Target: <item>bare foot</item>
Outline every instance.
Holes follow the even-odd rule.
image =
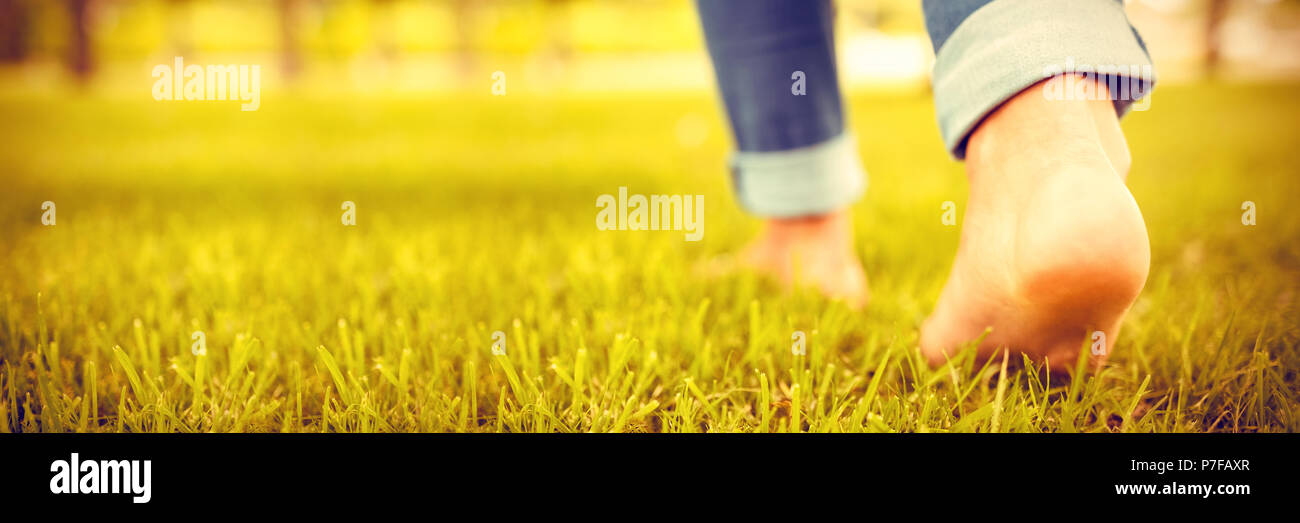
[[[991,328],[976,352],[986,358],[1003,346],[1047,362],[1056,370],[1071,368],[1085,342],[1098,342],[1097,364],[1111,352],[1122,319],[1144,286],[1150,263],[1149,239],[1139,208],[1124,184],[1129,162],[1128,151],[1103,84],[1095,84],[1099,100],[1046,100],[1039,85],[1023,91],[995,111],[970,137],[966,162],[971,191],[956,260],[934,311],[922,327],[920,344],[923,354],[935,365]],[[1068,75],[1060,80],[1073,83],[1091,81]]]
[[[801,285],[810,285],[832,299],[841,300],[851,308],[860,309],[867,303],[869,296],[865,274],[853,247],[852,221],[846,209],[825,215],[795,218],[767,219],[758,238],[722,265],[732,268],[738,265],[773,278],[788,288]]]

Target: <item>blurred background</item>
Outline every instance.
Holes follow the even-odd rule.
[[[691,0],[0,0],[0,418],[22,431],[36,430],[34,411],[55,431],[65,399],[40,387],[40,352],[70,377],[77,362],[94,362],[103,373],[103,418],[117,423],[93,430],[151,430],[162,409],[129,407],[118,347],[170,396],[160,406],[187,404],[191,331],[204,330],[220,376],[253,383],[232,348],[256,338],[258,391],[222,386],[213,418],[194,423],[196,430],[368,430],[359,409],[406,409],[396,395],[365,396],[375,404],[320,405],[334,385],[315,348],[338,349],[340,372],[375,384],[414,347],[420,421],[400,421],[398,429],[467,430],[466,397],[491,414],[506,381],[486,348],[495,329],[510,329],[522,376],[554,381],[553,360],[568,366],[587,345],[597,368],[623,369],[606,348],[635,337],[649,350],[644,396],[668,404],[685,376],[727,392],[759,389],[751,365],[777,377],[786,364],[751,340],[789,340],[787,327],[812,324],[820,342],[844,352],[815,351],[814,368],[834,362],[849,376],[867,376],[895,345],[911,348],[944,283],[961,230],[940,221],[945,202],[966,208],[964,166],[947,155],[935,123],[928,77],[933,59],[918,0],[838,1],[838,53],[851,124],[870,179],[870,190],[851,212],[874,298],[869,314],[851,314],[807,295],[787,296],[752,276],[699,277],[698,262],[745,245],[760,224],[735,205],[725,167],[731,141]],[[1148,0],[1128,3],[1128,14],[1147,41],[1160,77],[1150,109],[1122,120],[1134,163],[1128,181],[1150,231],[1153,271],[1126,324],[1115,403],[1130,405],[1146,375],[1157,394],[1188,391],[1195,414],[1170,430],[1248,430],[1252,418],[1221,413],[1263,409],[1266,393],[1253,368],[1297,369],[1300,296],[1300,172],[1296,160],[1300,120],[1300,0]],[[605,232],[594,227],[596,197],[622,188],[634,193],[704,195],[704,240],[684,243],[681,231]],[[189,65],[260,65],[260,109],[243,113],[237,101],[154,101],[152,69],[179,56]],[[894,412],[902,420],[927,420],[931,396]],[[355,202],[357,226],[342,226],[340,202]],[[286,414],[286,390],[316,406]],[[491,95],[495,71],[507,73],[507,96]],[[43,202],[57,203],[57,226],[42,223]],[[1244,201],[1258,206],[1258,223],[1242,221]],[[760,300],[765,318],[759,335],[753,310]],[[78,395],[74,380],[64,380],[66,399]],[[729,355],[746,350],[758,356],[738,362]]]
[[[262,64],[263,90],[291,89],[357,94],[400,94],[485,87],[492,70],[509,71],[514,88],[529,91],[585,91],[709,89],[711,78],[691,0],[628,0],[615,2],[588,0],[0,0],[0,79],[5,89],[40,90],[70,87],[136,94],[149,93],[140,72],[183,55],[189,63]],[[1300,77],[1300,0],[1142,0],[1128,2],[1129,16],[1147,40],[1164,82],[1192,81],[1208,77],[1255,80]],[[925,87],[933,55],[924,31],[919,0],[842,0],[837,21],[843,80],[849,88],[879,85]]]

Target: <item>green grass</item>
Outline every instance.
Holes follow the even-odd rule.
[[[944,282],[960,231],[940,224],[942,202],[966,203],[962,166],[944,155],[926,94],[862,93],[849,100],[872,186],[854,210],[860,251],[871,279],[873,304],[858,314],[806,292],[786,294],[747,274],[712,280],[695,276],[696,261],[740,246],[756,229],[730,198],[723,167],[729,138],[710,95],[617,98],[450,97],[436,100],[321,100],[268,93],[257,113],[240,113],[234,105],[108,100],[93,96],[6,94],[0,98],[0,373],[0,431],[548,431],[1070,432],[1295,431],[1300,428],[1300,326],[1296,292],[1300,285],[1300,170],[1294,157],[1300,114],[1295,86],[1163,86],[1148,113],[1135,113],[1124,122],[1135,157],[1130,183],[1152,234],[1152,273],[1105,367],[1067,378],[1018,359],[977,364],[968,351],[947,366],[932,369],[918,356],[917,331]],[[687,244],[679,232],[600,232],[594,227],[595,197],[623,186],[633,193],[705,194],[705,240]],[[683,115],[709,129],[703,144],[683,146],[676,137]],[[358,204],[358,226],[339,224],[343,200]],[[57,226],[41,226],[41,201],[57,203]],[[1258,226],[1240,224],[1244,200],[1257,202]],[[207,354],[194,356],[190,334],[199,329],[206,335]],[[792,354],[791,334],[807,332],[807,355]],[[507,334],[506,355],[492,355],[493,331]]]

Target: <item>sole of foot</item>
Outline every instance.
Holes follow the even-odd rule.
[[[1082,349],[1091,351],[1093,364],[1101,364],[1112,351],[1123,318],[1145,284],[1150,262],[1149,238],[1139,208],[1124,183],[1128,168],[1128,152],[1104,86],[1097,84],[1098,100],[1048,100],[1038,88],[1030,88],[1007,102],[982,123],[968,142],[967,169],[971,191],[956,259],[934,311],[921,328],[920,348],[931,364],[940,364],[977,340],[977,357],[986,359],[1005,348],[1047,363],[1054,371],[1072,368]],[[1079,77],[1060,77],[1058,81],[1087,82]]]

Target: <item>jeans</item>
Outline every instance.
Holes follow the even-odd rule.
[[[742,207],[755,214],[778,218],[822,214],[849,206],[866,190],[866,175],[844,115],[844,101],[839,87],[832,30],[833,10],[830,0],[697,0],[698,12],[737,150],[730,160],[733,186]],[[924,0],[925,24],[936,53],[932,82],[938,127],[950,155],[964,159],[967,138],[984,118],[1012,96],[1051,76],[1072,72],[1091,75],[1108,85],[1117,113],[1122,116],[1154,87],[1155,76],[1144,42],[1129,23],[1120,0]]]

